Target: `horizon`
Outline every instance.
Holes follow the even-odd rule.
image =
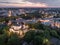
[[[22,7],[10,6],[3,6],[5,7],[0,7],[1,8],[60,8],[60,7]]]

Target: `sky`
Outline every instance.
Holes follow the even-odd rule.
[[[60,0],[0,0],[0,7],[10,7],[8,6],[17,7],[60,7]]]

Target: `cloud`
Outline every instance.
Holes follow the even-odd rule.
[[[40,3],[38,2],[43,3],[44,3],[48,5],[50,8],[50,6],[53,7],[51,6],[56,7],[60,6],[60,0],[25,0],[23,1],[28,1],[34,3]]]
[[[1,4],[0,5],[5,6],[11,6],[22,7],[47,7],[47,4],[43,3],[34,3],[26,1],[26,2],[17,3],[15,2],[0,2]]]
[[[34,3],[26,1],[27,2],[22,3],[22,6],[34,7],[47,7],[47,4],[43,3]]]

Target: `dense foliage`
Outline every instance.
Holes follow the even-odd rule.
[[[28,24],[29,28],[29,29],[33,29],[34,28],[36,30],[30,30],[27,32],[25,34],[23,38],[19,38],[21,37],[15,33],[13,33],[9,32],[9,26],[5,25],[7,24],[3,25],[0,25],[0,45],[21,45],[25,42],[29,45],[51,45],[50,41],[51,37],[52,37],[56,38],[60,40],[60,34],[59,30],[55,29],[53,29],[49,26],[46,26],[42,24],[39,22],[38,23],[30,24]],[[6,20],[5,19],[5,21],[6,21]]]

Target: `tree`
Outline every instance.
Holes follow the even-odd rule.
[[[35,31],[31,30],[27,32],[24,37],[24,40],[29,43],[33,40],[35,35]]]
[[[7,45],[8,40],[8,36],[5,32],[5,34],[0,35],[0,45]]]
[[[50,32],[51,36],[55,37],[60,39],[60,35],[58,34],[56,30],[51,30]]]
[[[47,38],[45,37],[45,33],[43,32],[41,32],[37,30],[38,31],[34,30],[31,30],[26,33],[24,38],[27,43],[32,43],[34,45],[42,45],[47,44],[48,45],[49,43],[49,38]]]
[[[21,41],[17,34],[15,34],[13,33],[8,40],[7,45],[20,45],[21,43]]]
[[[0,34],[3,34],[7,32],[8,30],[9,32],[9,26],[5,25],[1,25],[0,30]]]

